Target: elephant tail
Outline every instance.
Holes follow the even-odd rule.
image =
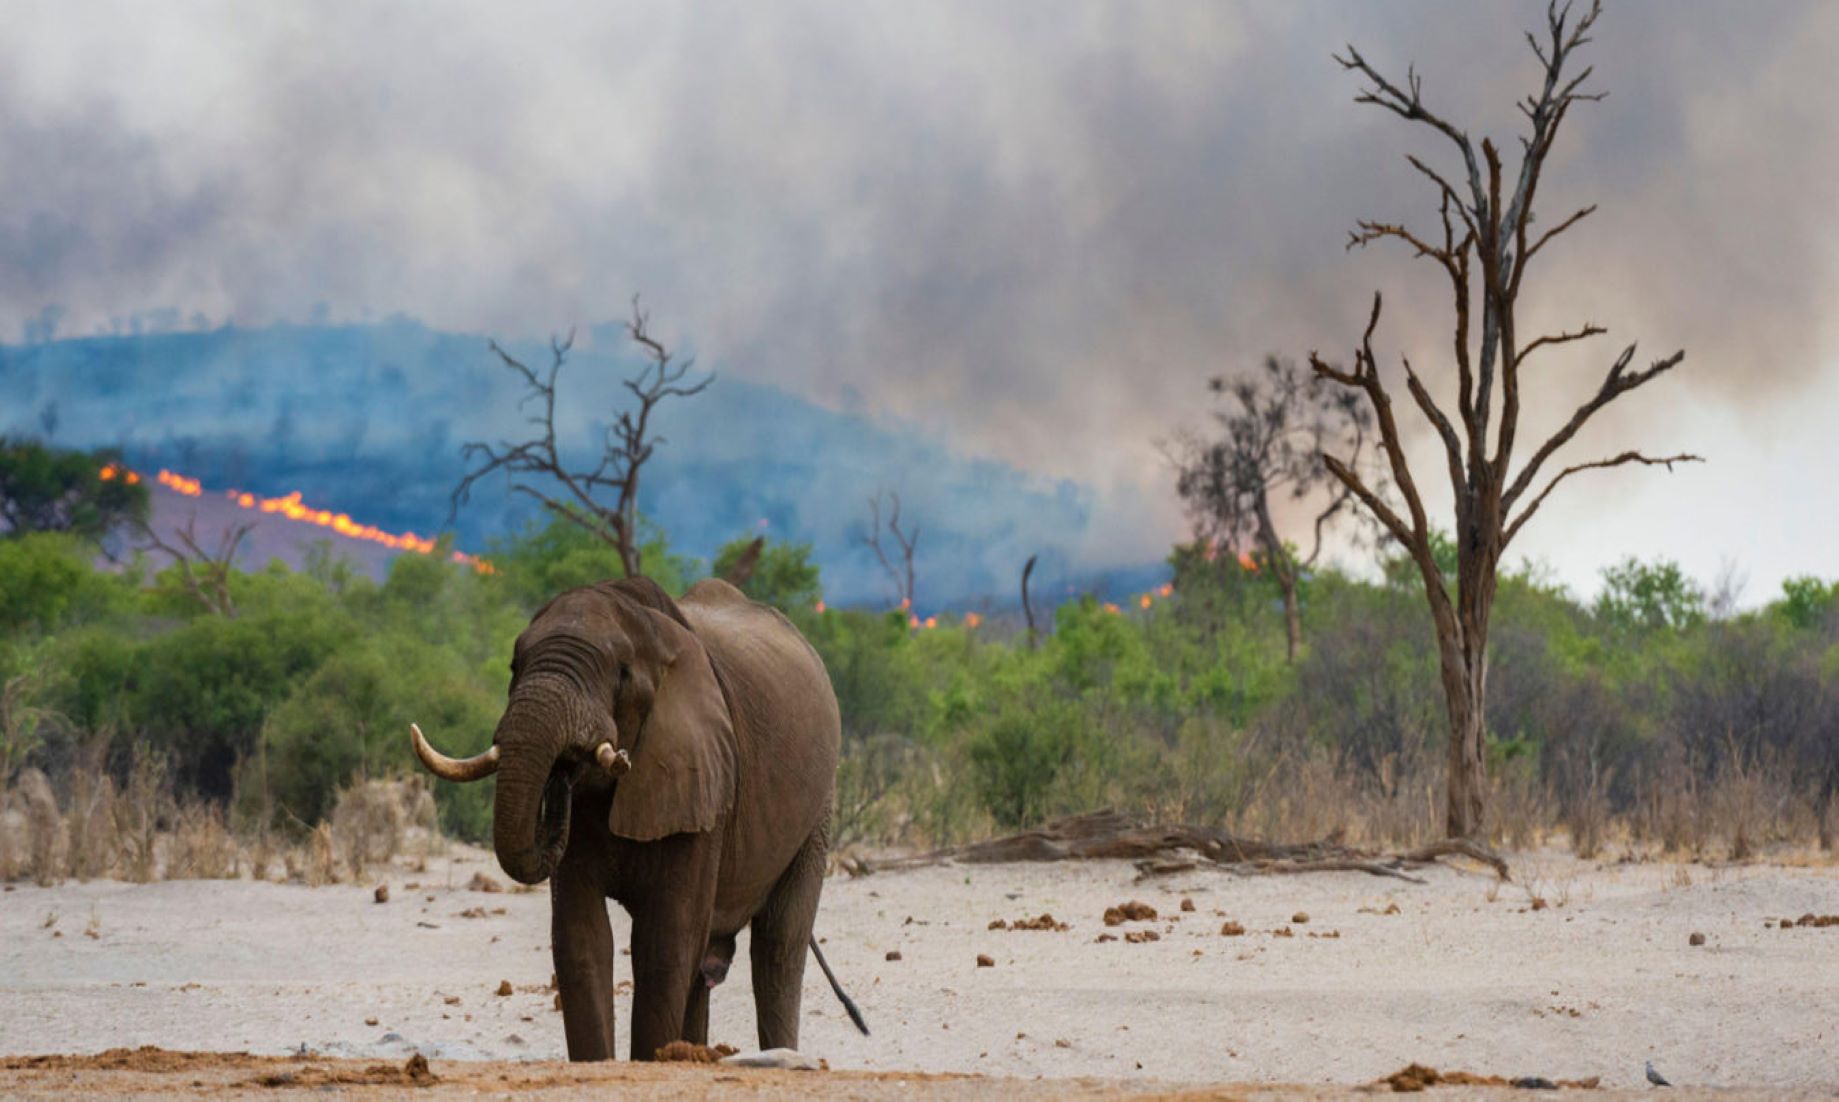
[[[810,939],[809,944],[819,966],[851,1020],[863,1035],[869,1035],[870,1031],[859,1008],[843,989],[820,949],[814,933]]]

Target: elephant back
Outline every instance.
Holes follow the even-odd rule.
[[[840,718],[836,699],[822,660],[798,630],[777,610],[753,601],[725,581],[710,579],[693,585],[678,604],[710,656],[729,696],[738,772],[735,805],[730,826],[737,869],[758,871],[764,892],[826,817],[832,803],[840,744]]]

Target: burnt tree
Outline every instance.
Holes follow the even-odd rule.
[[[594,466],[572,466],[564,457],[555,422],[558,378],[572,350],[574,336],[551,340],[551,363],[541,373],[511,355],[494,340],[489,345],[504,367],[521,377],[528,391],[518,406],[520,410],[536,402],[540,410],[526,418],[537,431],[534,438],[518,443],[467,442],[461,451],[470,468],[453,492],[449,521],[468,500],[472,486],[495,472],[505,472],[512,491],[536,499],[544,509],[592,533],[616,549],[627,577],[642,574],[638,505],[641,470],[664,438],[656,435],[650,420],[659,404],[669,397],[692,397],[714,382],[713,373],[687,383],[694,359],[679,360],[649,332],[649,317],[635,295],[626,332],[645,358],[645,366],[622,382],[637,404],[620,412],[604,433]]]
[[[196,520],[194,516],[172,530],[178,546],[168,543],[159,536],[150,523],[138,524],[145,550],[156,550],[170,556],[176,568],[178,580],[186,595],[210,613],[228,619],[235,619],[237,614],[230,583],[238,548],[255,526],[250,523],[233,524],[220,533],[215,548],[207,550],[195,531]]]
[[[1655,459],[1635,450],[1567,466],[1534,491],[1547,462],[1605,405],[1671,371],[1684,359],[1683,351],[1633,369],[1634,343],[1615,356],[1599,385],[1559,429],[1515,466],[1523,371],[1533,354],[1602,336],[1607,330],[1589,321],[1573,330],[1528,337],[1518,331],[1516,313],[1528,266],[1552,241],[1595,212],[1589,205],[1534,233],[1534,202],[1549,152],[1571,108],[1603,97],[1586,87],[1591,68],[1572,74],[1572,62],[1601,15],[1600,1],[1573,20],[1571,4],[1549,5],[1542,36],[1526,35],[1542,72],[1541,86],[1518,105],[1527,120],[1519,166],[1510,178],[1493,141],[1472,142],[1469,135],[1424,104],[1420,75],[1409,69],[1402,88],[1383,75],[1351,46],[1335,61],[1367,82],[1355,101],[1376,106],[1440,134],[1462,159],[1459,184],[1414,155],[1406,158],[1437,192],[1441,233],[1428,237],[1398,224],[1362,220],[1348,242],[1349,249],[1390,238],[1441,270],[1453,296],[1457,416],[1453,421],[1436,402],[1407,357],[1401,360],[1405,387],[1441,443],[1454,502],[1458,573],[1453,595],[1432,554],[1432,529],[1416,479],[1405,458],[1404,437],[1371,344],[1382,310],[1377,292],[1351,369],[1309,357],[1317,374],[1365,397],[1375,417],[1383,456],[1406,513],[1402,515],[1346,462],[1325,454],[1328,469],[1407,551],[1421,576],[1435,627],[1450,730],[1446,830],[1451,837],[1476,837],[1487,822],[1484,725],[1488,667],[1488,634],[1500,559],[1559,482],[1581,472],[1631,464],[1665,465],[1698,459],[1684,454]]]
[[[869,500],[870,518],[869,532],[862,539],[874,554],[895,588],[900,608],[911,616],[914,611],[915,581],[914,556],[920,530],[916,525],[903,532],[900,523],[901,502],[898,493],[888,492],[884,495],[892,502],[884,530],[892,537],[899,560],[898,567],[881,541],[884,528],[881,510],[883,493],[878,492]]]
[[[1353,491],[1333,480],[1320,457],[1331,448],[1347,451],[1347,464],[1356,466],[1373,418],[1358,396],[1275,357],[1267,357],[1259,375],[1230,381],[1218,376],[1208,382],[1213,395],[1230,398],[1230,407],[1215,414],[1220,434],[1210,438],[1183,436],[1169,449],[1177,470],[1177,488],[1198,538],[1236,552],[1255,551],[1264,571],[1280,590],[1286,621],[1286,658],[1294,662],[1302,641],[1298,590],[1299,575],[1320,556],[1325,528],[1346,505]],[[1312,550],[1300,558],[1279,532],[1272,498],[1301,502],[1315,497],[1331,481],[1335,489],[1314,513]]]

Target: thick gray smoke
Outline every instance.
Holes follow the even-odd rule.
[[[1000,4],[394,5],[11,5],[0,69],[0,327],[43,336],[46,306],[61,306],[60,333],[133,326],[133,315],[261,321],[412,313],[443,328],[526,337],[618,316],[635,289],[712,365],[845,409],[898,419],[967,450],[1091,487],[1095,518],[1083,555],[1094,564],[1156,557],[1181,527],[1156,439],[1200,420],[1203,378],[1276,352],[1343,351],[1377,286],[1389,291],[1382,346],[1435,373],[1448,311],[1430,274],[1396,252],[1343,253],[1344,230],[1360,215],[1428,220],[1434,207],[1401,153],[1447,153],[1394,117],[1350,103],[1356,86],[1327,56],[1350,39],[1390,72],[1416,60],[1430,102],[1516,151],[1514,101],[1534,75],[1520,32],[1542,18],[1543,3],[1086,4],[1040,0]],[[1591,200],[1603,207],[1552,259],[1530,302],[1542,323],[1600,322],[1654,354],[1687,347],[1687,368],[1619,409],[1577,452],[1627,443],[1707,453],[1716,465],[1672,476],[1617,473],[1544,514],[1526,544],[1576,583],[1619,554],[1671,552],[1702,575],[1734,556],[1761,582],[1820,566],[1806,549],[1832,544],[1839,519],[1767,500],[1797,466],[1831,460],[1813,411],[1835,399],[1839,336],[1823,309],[1839,282],[1830,181],[1839,177],[1839,131],[1826,118],[1839,8],[1829,3],[1613,0],[1590,56],[1610,99],[1573,117],[1541,199],[1549,220]],[[1566,414],[1613,351],[1606,343],[1529,383],[1534,429]]]

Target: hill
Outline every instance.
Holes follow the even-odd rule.
[[[0,432],[44,435],[65,446],[118,445],[140,470],[170,468],[216,491],[234,488],[273,498],[297,490],[308,503],[396,533],[454,531],[459,546],[474,551],[533,520],[534,507],[499,484],[485,486],[449,521],[449,494],[464,470],[459,448],[468,440],[522,438],[519,381],[496,362],[480,335],[441,332],[401,316],[368,325],[285,325],[86,338],[0,347]],[[657,425],[664,442],[645,474],[640,508],[669,534],[675,551],[706,559],[726,540],[755,531],[811,543],[834,601],[884,600],[888,586],[862,543],[868,498],[881,488],[900,491],[908,514],[924,527],[917,558],[923,606],[955,606],[1013,592],[1020,564],[1039,552],[1037,582],[1043,597],[1158,578],[1157,566],[1125,564],[1128,581],[1110,579],[1111,564],[1078,561],[1077,550],[1094,519],[1088,489],[951,451],[906,427],[826,408],[716,365],[720,378],[704,395],[660,407]],[[589,450],[619,407],[620,382],[635,366],[616,326],[585,332],[564,375],[558,429]],[[252,540],[252,551],[296,561],[324,531],[270,520]],[[189,502],[161,492],[155,500],[161,518],[176,516]],[[191,500],[203,528],[227,512]],[[354,546],[349,553],[375,571],[386,558]],[[512,347],[535,363],[547,362],[545,347]]]

